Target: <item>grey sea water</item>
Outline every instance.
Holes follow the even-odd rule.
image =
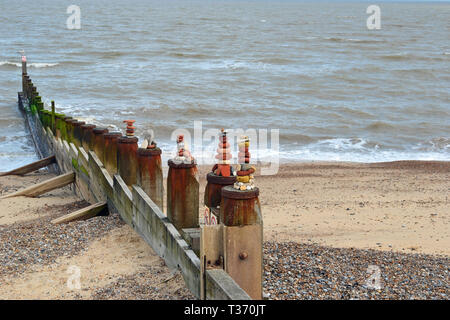
[[[280,157],[286,161],[319,160],[336,160],[370,162],[409,159],[450,160],[450,2],[381,3],[381,30],[368,30],[366,24],[368,2],[232,1],[214,1],[74,0],[69,3],[55,0],[31,1],[0,1],[0,172],[30,161],[36,157],[16,105],[20,82],[20,50],[25,50],[29,64],[29,73],[47,103],[53,98],[59,111],[75,116],[89,116],[91,121],[123,127],[121,121],[128,118],[137,119],[138,135],[151,126],[161,147],[167,149],[176,148],[169,135],[177,128],[193,129],[194,120],[201,120],[204,128],[280,129]],[[67,8],[72,3],[81,8],[81,30],[70,30],[66,28]]]

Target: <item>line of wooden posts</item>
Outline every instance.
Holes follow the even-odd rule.
[[[170,160],[167,182],[167,217],[187,240],[200,257],[202,270],[217,268],[223,268],[252,299],[262,299],[262,279],[263,269],[262,246],[263,240],[261,211],[258,197],[259,190],[248,193],[233,193],[229,186],[235,182],[232,177],[221,177],[208,175],[208,183],[205,193],[205,203],[211,211],[218,213],[219,226],[199,226],[199,184],[196,164],[177,164]],[[128,187],[135,184],[140,186],[160,209],[163,210],[164,187],[161,160],[161,150],[157,148],[138,148],[138,137],[124,135],[120,132],[111,132],[106,128],[86,123],[56,111],[54,101],[51,102],[51,110],[45,110],[43,101],[26,71],[26,60],[22,62],[22,93],[28,99],[29,111],[38,116],[43,127],[49,127],[55,136],[87,151],[94,151],[110,175],[119,174]]]

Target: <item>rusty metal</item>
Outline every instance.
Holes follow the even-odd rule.
[[[110,131],[106,128],[102,127],[97,127],[93,129],[93,138],[91,142],[90,149],[91,150],[93,150],[101,162],[104,164],[105,146],[105,142],[104,135]]]
[[[239,255],[239,258],[242,260],[244,260],[248,258],[248,253],[244,251],[245,252],[241,252]]]
[[[111,176],[117,173],[117,150],[118,140],[123,134],[119,132],[110,132],[104,134],[104,154],[103,163],[106,169]]]
[[[147,194],[160,209],[163,209],[163,200],[164,194],[163,181],[163,177],[161,159],[161,149],[157,148],[146,148],[148,149],[138,148],[138,158],[139,170],[137,183]]]
[[[237,181],[235,176],[224,177],[222,176],[218,176],[212,172],[207,174],[207,184],[205,189],[204,198],[204,204],[211,208],[216,208],[220,205],[222,194],[221,196],[221,191],[223,187],[227,186],[232,185]]]
[[[93,130],[96,126],[92,124],[86,124],[81,126],[82,134],[82,139],[81,143],[83,148],[86,152],[89,152],[91,149],[92,151],[91,146],[93,138]]]
[[[168,160],[169,169],[167,181],[167,215],[170,220],[178,230],[185,228],[195,228],[199,226],[199,187],[197,167],[195,163],[176,163],[171,160]]]
[[[259,190],[256,186],[253,190],[243,191],[235,189],[231,186],[227,186],[222,189],[222,200],[220,204],[220,222],[227,226],[234,226],[258,224],[262,224],[262,219],[260,203],[258,198]]]
[[[118,138],[117,151],[117,167],[118,173],[122,178],[126,185],[130,187],[137,182],[137,173],[138,163],[137,159],[138,139],[139,138],[131,136],[127,137],[126,136]]]

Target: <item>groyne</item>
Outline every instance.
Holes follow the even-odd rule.
[[[209,208],[210,215],[217,224],[199,224],[199,187],[195,160],[178,162],[169,159],[169,176],[167,180],[167,207],[169,212],[165,214],[162,207],[164,182],[161,163],[161,152],[151,140],[139,145],[134,133],[133,121],[128,120],[126,134],[119,132],[109,132],[107,128],[97,126],[80,121],[69,115],[58,113],[52,100],[51,106],[45,106],[37,88],[27,72],[26,58],[22,56],[22,91],[18,93],[18,105],[24,116],[39,157],[44,158],[54,156],[56,163],[48,163],[49,170],[61,175],[74,173],[73,191],[92,205],[106,203],[110,211],[117,211],[123,220],[133,228],[165,261],[168,267],[180,271],[187,287],[196,297],[203,299],[262,299],[262,221],[258,196],[260,190],[236,190],[220,180],[230,181],[230,177],[213,176],[212,182],[220,186],[208,194],[220,203]],[[179,153],[183,160],[185,153]]]

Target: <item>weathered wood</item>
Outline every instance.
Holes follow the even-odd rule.
[[[223,238],[224,244],[224,252],[225,270],[248,295],[253,299],[262,299],[262,269],[263,263],[262,240],[263,238],[262,225],[248,225],[231,227],[224,226]]]
[[[93,217],[103,213],[107,210],[107,203],[105,202],[100,202],[95,204],[94,204],[82,209],[76,211],[58,218],[51,221],[54,224],[60,224],[78,220],[85,220]]]
[[[40,169],[56,162],[55,154],[51,156],[32,163],[13,170],[4,173],[0,173],[0,176],[15,175],[23,175]]]
[[[205,300],[206,296],[206,270],[211,269],[223,269],[223,225],[205,225],[201,227],[200,246],[200,285],[201,291],[200,298]]]
[[[195,164],[186,164],[178,165],[170,160],[168,162],[169,168],[167,180],[167,215],[169,219],[175,226],[179,230],[186,228],[195,228],[199,226],[199,185],[197,168]]]
[[[138,171],[137,176],[137,183],[150,197],[158,207],[162,209],[163,207],[164,190],[163,185],[163,176],[161,160],[161,150],[158,148],[151,149],[147,149],[139,148],[137,151]]]
[[[190,246],[194,252],[199,255],[200,253],[200,245],[201,229],[199,228],[185,228],[181,230],[181,234],[183,238]]]
[[[251,300],[251,298],[224,270],[220,269],[213,269],[209,270],[206,270],[206,299],[211,300]]]
[[[143,189],[135,185],[130,188],[124,181],[123,177],[116,175],[117,169],[109,170],[106,161],[102,162],[95,153],[85,150],[72,141],[59,141],[48,128],[42,126],[38,116],[29,116],[25,114],[25,116],[34,128],[32,133],[39,141],[38,147],[45,151],[44,155],[49,155],[49,152],[58,153],[56,160],[63,172],[72,171],[76,178],[73,186],[83,198],[95,196],[95,198],[106,197],[106,201],[98,199],[94,202],[104,202],[113,207],[128,224],[141,235],[144,240],[153,247],[154,251],[163,258],[169,268],[175,268],[181,271],[186,285],[196,297],[200,297],[200,259],[157,205],[150,198]],[[206,299],[240,299],[244,300],[250,298],[228,274],[222,269],[206,270]],[[70,137],[71,125],[67,125],[68,133],[66,137]],[[198,178],[196,181],[194,190],[198,194]],[[116,151],[114,150],[112,159],[116,159]],[[198,206],[198,196],[196,194],[197,204]],[[198,209],[193,211],[198,213]]]
[[[71,173],[64,174],[48,180],[34,185],[5,196],[1,197],[0,199],[2,199],[19,196],[36,197],[43,194],[56,189],[61,188],[70,184],[75,181],[75,173],[71,172]]]

